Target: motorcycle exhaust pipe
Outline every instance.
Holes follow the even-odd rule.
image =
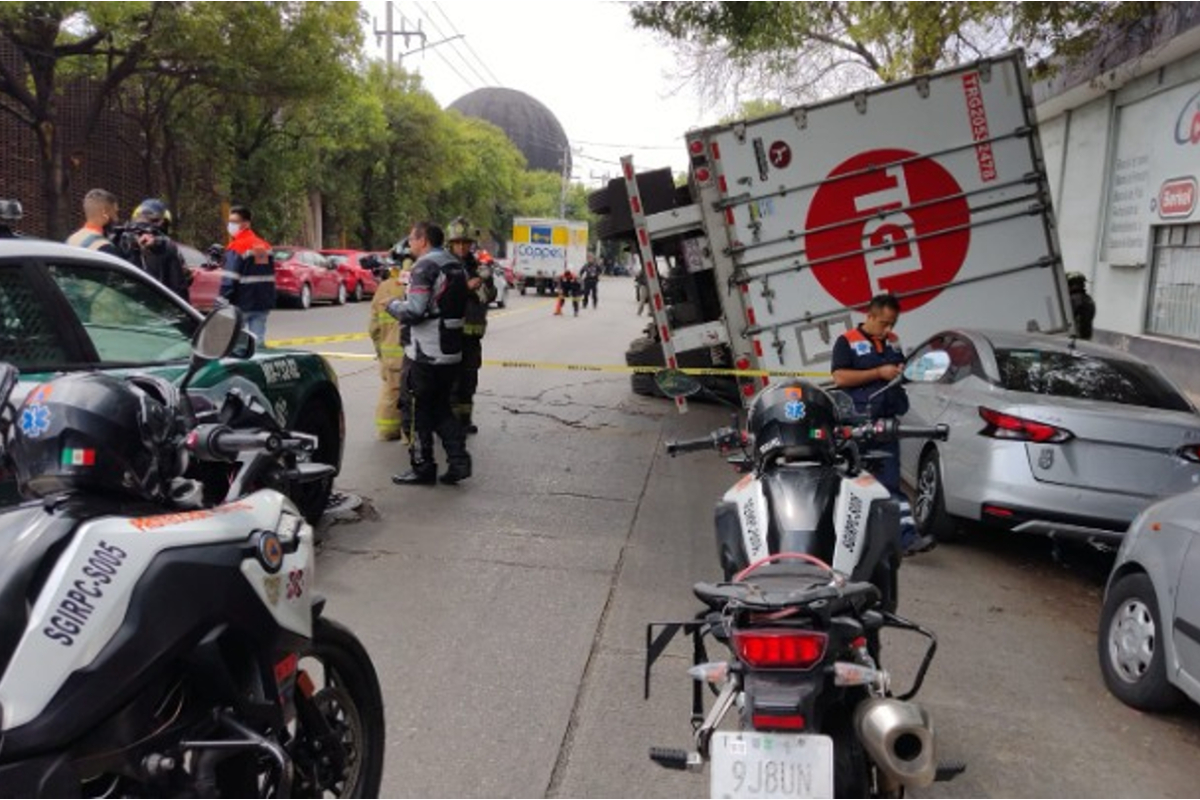
[[[860,739],[871,758],[890,779],[908,788],[928,787],[935,779],[937,767],[935,753],[934,733],[931,719],[927,711],[920,705],[891,698],[872,698],[861,703],[855,712],[855,726]]]

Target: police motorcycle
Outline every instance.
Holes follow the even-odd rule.
[[[385,732],[381,693],[374,667],[364,647],[349,630],[324,616],[324,600],[314,593],[314,533],[295,506],[271,484],[325,476],[326,465],[306,462],[316,439],[279,429],[262,398],[235,389],[217,406],[193,408],[186,386],[202,364],[228,356],[242,329],[241,312],[226,306],[210,314],[195,335],[192,362],[181,387],[143,375],[125,380],[98,373],[65,375],[36,387],[17,408],[9,400],[17,380],[16,369],[0,362],[0,451],[27,501],[0,516],[0,797],[371,797],[380,791]],[[223,503],[205,506],[199,482],[183,476],[189,461],[219,462],[231,475]]]
[[[807,381],[791,381],[764,388],[751,405],[745,433],[732,426],[695,440],[666,443],[668,454],[717,449],[744,475],[716,507],[717,544],[725,581],[695,583],[694,592],[705,608],[692,621],[653,623],[647,628],[646,696],[649,692],[651,668],[677,634],[691,636],[694,749],[651,748],[650,758],[666,768],[698,770],[709,764],[712,797],[890,797],[958,775],[963,765],[936,763],[933,723],[927,711],[914,702],[936,650],[935,634],[896,614],[900,519],[897,501],[864,469],[870,445],[905,437],[945,439],[949,429],[905,427],[892,419],[856,420],[852,403],[844,393],[826,391]],[[929,642],[910,689],[897,696],[880,656],[880,632],[886,628],[917,633]],[[904,370],[908,380],[935,381],[949,364],[943,353],[930,353]],[[677,397],[700,392],[698,381],[668,369],[655,377],[664,394]],[[721,659],[710,659],[706,645],[713,639],[729,652]],[[734,729],[719,729],[735,706],[739,711]],[[706,711],[704,686],[717,698]]]

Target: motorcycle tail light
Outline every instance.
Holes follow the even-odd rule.
[[[805,630],[783,629],[752,629],[734,631],[733,638],[735,649],[740,659],[750,667],[761,669],[784,669],[807,670],[820,663],[824,656],[827,645],[827,634]]]
[[[1075,437],[1068,430],[1001,412],[981,406],[979,410],[980,417],[988,424],[980,433],[991,438],[1034,442],[1039,443],[1063,443]]]
[[[752,717],[752,725],[755,730],[760,731],[779,730],[802,731],[806,726],[806,720],[804,716],[799,714],[789,714],[779,715],[760,713],[754,713]]]

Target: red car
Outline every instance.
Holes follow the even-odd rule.
[[[370,254],[362,251],[333,249],[319,251],[336,265],[338,272],[342,275],[351,299],[358,303],[365,298],[373,296],[377,288],[377,280],[372,271],[362,265],[361,259]]]
[[[321,253],[310,249],[286,246],[277,248],[273,252],[278,303],[291,302],[303,309],[308,309],[314,301],[330,301],[337,305],[345,304],[348,296],[347,283],[334,264]]]

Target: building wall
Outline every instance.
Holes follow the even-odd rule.
[[[1200,342],[1157,336],[1147,333],[1147,318],[1154,276],[1153,243],[1158,226],[1200,222],[1200,190],[1188,214],[1163,214],[1159,204],[1160,191],[1176,178],[1200,180],[1200,142],[1176,140],[1175,129],[1195,112],[1200,115],[1200,44],[1189,44],[1189,50],[1146,70],[1119,78],[1116,71],[1095,77],[1089,92],[1074,91],[1080,102],[1065,103],[1043,96],[1038,108],[1039,126],[1059,228],[1060,241],[1066,270],[1084,273],[1097,306],[1095,340],[1121,348],[1157,365],[1192,392],[1200,393]]]

